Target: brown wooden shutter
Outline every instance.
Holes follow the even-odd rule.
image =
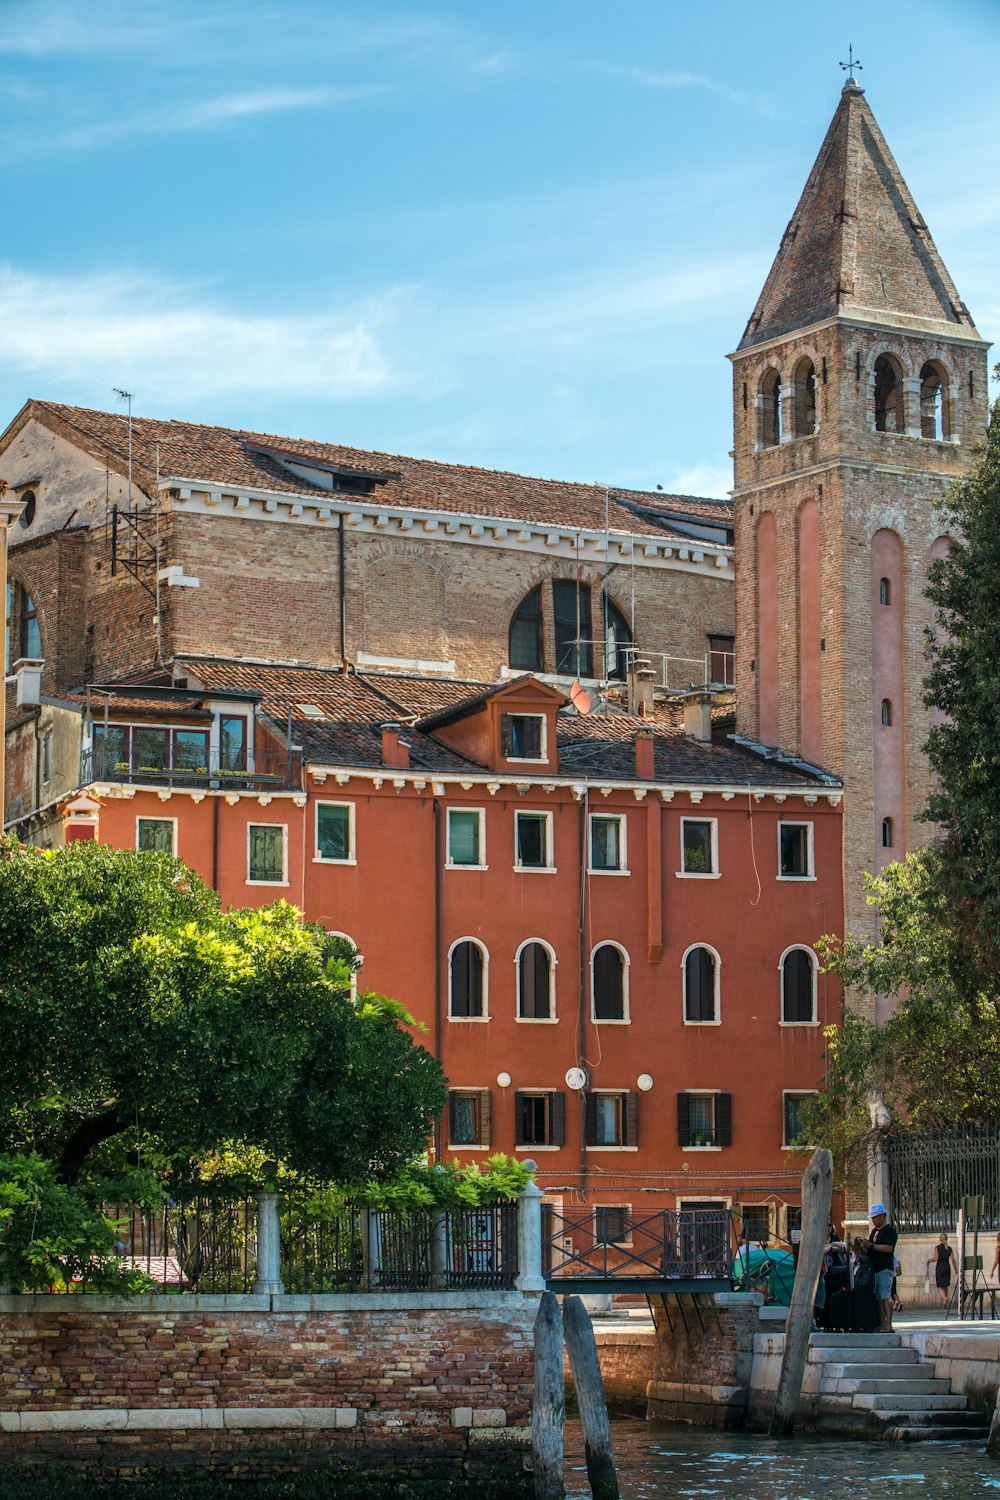
[[[516,1090],[515,1095],[515,1144],[522,1147],[525,1143],[524,1141],[523,1120],[523,1102],[524,1096],[522,1092]]]
[[[690,1145],[690,1118],[689,1097],[686,1091],[679,1091],[677,1097],[678,1127],[678,1138],[681,1147]]]
[[[639,1125],[639,1096],[637,1092],[631,1091],[625,1094],[624,1105],[624,1137],[623,1144],[630,1147],[639,1145],[638,1129]]]
[[[728,1093],[717,1093],[715,1099],[716,1144],[720,1146],[730,1146],[732,1142],[732,1095]]]
[[[449,1143],[454,1142],[456,1138],[455,1131],[455,1095],[454,1091],[449,1091],[448,1098],[447,1114],[448,1130],[448,1139]]]
[[[597,1125],[596,1096],[592,1094],[587,1094],[585,1102],[585,1144],[591,1146],[597,1145]]]
[[[561,1091],[557,1091],[551,1094],[550,1108],[551,1112],[551,1139],[550,1144],[557,1146],[565,1145],[566,1136],[565,1111],[565,1094]]]
[[[488,1088],[480,1091],[480,1139],[479,1144],[487,1147],[491,1146],[492,1126],[491,1092]]]

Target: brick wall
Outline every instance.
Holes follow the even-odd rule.
[[[82,1464],[104,1473],[182,1463],[249,1474],[321,1463],[349,1467],[390,1465],[401,1473],[439,1466],[443,1472],[470,1474],[478,1465],[509,1476],[511,1494],[520,1492],[533,1377],[532,1330],[537,1301],[516,1293],[452,1294],[445,1303],[421,1296],[141,1298],[127,1304],[110,1298],[0,1297],[0,1453],[6,1462]]]
[[[753,1363],[754,1337],[759,1330],[762,1299],[758,1294],[719,1293],[714,1295],[696,1294],[649,1298],[657,1333],[648,1390],[647,1416],[651,1419],[684,1421],[696,1425],[719,1426],[744,1425]]]

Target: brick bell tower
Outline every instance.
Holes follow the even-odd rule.
[[[928,794],[928,769],[922,750],[930,720],[921,700],[925,631],[932,619],[922,591],[927,564],[948,545],[937,504],[949,481],[969,467],[987,420],[987,351],[894,161],[859,84],[851,75],[738,349],[733,355],[736,536],[738,730],[742,736],[831,770],[845,780],[845,892],[848,930],[861,936],[874,930],[861,880],[927,838],[916,818]]]

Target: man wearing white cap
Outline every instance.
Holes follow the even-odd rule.
[[[878,1304],[882,1332],[892,1332],[892,1287],[894,1274],[895,1248],[898,1238],[898,1233],[894,1226],[887,1222],[887,1212],[884,1203],[875,1203],[870,1206],[869,1213],[874,1228],[867,1243],[875,1282],[875,1293]]]

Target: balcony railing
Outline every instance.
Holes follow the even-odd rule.
[[[108,782],[190,789],[201,787],[212,790],[248,790],[253,791],[293,789],[301,784],[301,753],[278,751],[258,752],[248,757],[244,766],[231,764],[217,753],[210,754],[205,764],[169,765],[141,764],[137,758],[122,760],[113,753],[96,749],[81,756],[81,784]]]
[[[735,659],[733,652],[712,650],[697,658],[685,658],[667,653],[647,651],[635,646],[622,648],[628,671],[634,671],[656,688],[669,692],[682,692],[709,686],[717,687],[734,685]]]

